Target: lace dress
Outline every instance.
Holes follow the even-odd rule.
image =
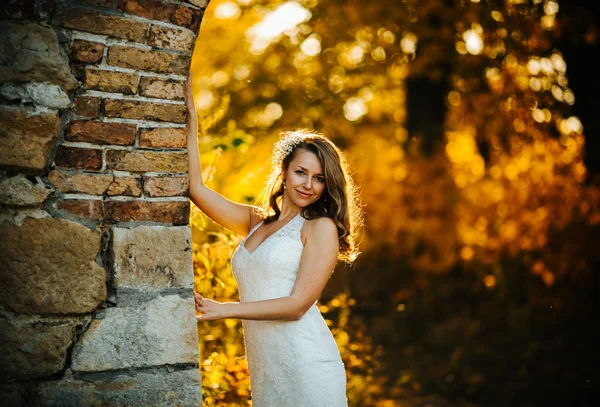
[[[243,320],[245,350],[249,368],[253,407],[347,407],[345,370],[336,343],[315,302],[298,321],[272,320]],[[232,258],[232,270],[237,281],[242,302],[263,300],[284,297],[290,294],[295,281],[303,248],[299,233],[305,219],[299,214],[270,236],[253,251],[249,253],[245,246],[246,239],[263,223],[258,223],[236,249]]]

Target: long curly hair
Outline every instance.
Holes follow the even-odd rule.
[[[273,152],[272,171],[259,201],[260,215],[267,224],[278,219],[281,212],[282,197],[284,192],[283,183],[283,176],[300,148],[314,153],[319,159],[324,171],[326,187],[319,199],[303,208],[302,215],[305,219],[314,219],[320,217],[329,217],[334,221],[337,227],[340,247],[338,259],[351,264],[359,254],[357,240],[359,230],[363,225],[363,215],[358,192],[352,178],[344,155],[334,143],[318,132],[301,129],[290,132],[282,132],[278,141],[275,145]]]

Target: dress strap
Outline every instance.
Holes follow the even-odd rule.
[[[254,227],[250,230],[248,234],[244,239],[245,240],[250,237],[250,235],[264,223],[264,221],[259,221],[258,223],[254,225]]]
[[[300,212],[294,219],[290,221],[290,222],[285,229],[286,230],[282,230],[282,235],[284,235],[296,239],[301,240],[301,229],[304,223],[305,219]]]

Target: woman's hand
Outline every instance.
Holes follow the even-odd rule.
[[[194,291],[195,307],[196,311],[203,315],[196,316],[197,321],[212,320],[217,320],[222,319],[227,317],[225,312],[226,304],[209,299],[205,298],[201,295]]]

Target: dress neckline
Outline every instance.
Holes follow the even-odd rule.
[[[260,221],[250,232],[242,242],[241,244],[242,248],[246,251],[247,254],[252,255],[272,237],[281,231],[294,221],[297,217],[301,215],[301,212],[300,212],[278,229],[274,232],[268,236],[251,252],[246,248],[245,243],[250,236],[257,230],[258,230],[265,221]]]

